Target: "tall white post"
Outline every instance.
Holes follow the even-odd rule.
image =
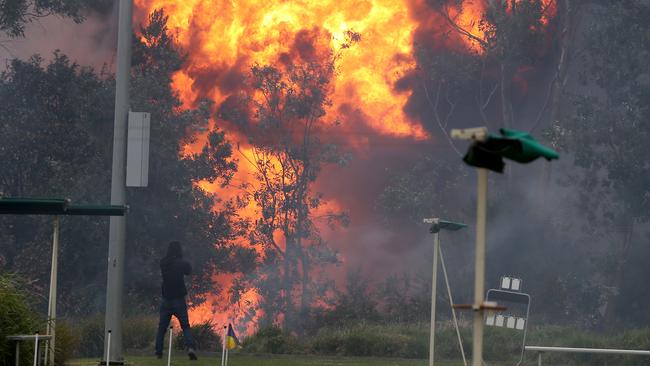
[[[39,345],[39,334],[37,331],[35,334],[35,338],[34,357],[34,366],[38,366]]]
[[[47,318],[46,333],[51,336],[50,340],[46,343],[45,350],[45,360],[44,364],[47,366],[48,362],[48,356],[51,361],[52,365],[54,365],[56,344],[55,345],[56,321],[57,283],[58,273],[58,257],[59,235],[59,216],[54,216],[54,225],[53,240],[51,260],[51,269],[49,293]]]
[[[437,279],[438,257],[440,243],[439,240],[439,234],[437,231],[434,235],[433,260],[432,284],[431,297],[430,335],[429,354],[429,366],[433,366],[434,364],[435,333],[436,309],[437,287]]]
[[[131,64],[132,14],[133,0],[119,0],[119,6],[116,85],[114,125],[111,194],[111,205],[126,205],[125,173],[127,126],[129,107],[129,80]],[[124,259],[126,228],[126,216],[111,216],[110,221],[106,303],[105,330],[111,329],[114,336],[110,345],[113,349],[104,353],[112,356],[114,361],[107,359],[106,364],[114,363],[123,364],[122,337],[122,322]],[[106,343],[105,348],[110,346]]]
[[[477,218],[476,240],[475,261],[474,317],[473,324],[473,359],[472,366],[482,366],[483,334],[483,313],[481,306],[484,300],[485,258],[486,236],[487,195],[488,181],[488,170],[484,168],[477,168],[478,175]]]
[[[227,326],[224,326],[223,340],[222,345],[222,355],[221,366],[225,366],[225,354],[226,346],[227,330]]]
[[[111,344],[111,330],[108,330],[107,332],[106,341],[107,345],[106,350],[106,360],[109,360],[110,358]],[[108,362],[107,361],[106,366],[108,366]]]
[[[173,335],[173,326],[170,326],[169,329],[169,336],[168,355],[167,366],[170,366],[171,364],[172,343]]]

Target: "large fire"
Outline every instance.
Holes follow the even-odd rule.
[[[177,32],[180,43],[190,52],[185,69],[175,75],[173,87],[178,90],[184,103],[191,105],[198,96],[209,97],[218,104],[234,91],[223,85],[233,81],[227,78],[237,77],[236,72],[246,72],[252,63],[267,64],[276,62],[279,54],[291,52],[296,35],[302,30],[324,29],[333,50],[338,50],[345,41],[347,30],[361,33],[364,46],[348,48],[340,65],[333,98],[336,107],[353,101],[356,108],[367,115],[372,128],[386,134],[424,139],[427,135],[419,123],[405,118],[402,109],[408,98],[407,94],[393,92],[394,82],[416,65],[412,55],[412,33],[416,25],[409,17],[409,8],[404,1],[385,0],[363,1],[275,1],[267,2],[245,1],[169,0],[137,0],[136,4],[147,12],[163,7],[169,16],[169,27]],[[206,85],[206,78],[216,84]]]
[[[365,144],[364,133],[370,131],[375,134],[402,139],[425,140],[430,138],[420,122],[409,117],[404,111],[411,92],[396,87],[396,83],[405,75],[413,72],[416,67],[414,52],[414,33],[420,25],[422,14],[414,14],[426,6],[425,0],[279,0],[275,1],[231,0],[135,0],[139,14],[143,15],[162,8],[169,17],[168,27],[174,32],[180,44],[189,54],[183,69],[174,75],[172,86],[179,94],[184,106],[191,107],[201,98],[211,98],[217,106],[238,92],[252,64],[276,64],[281,56],[313,52],[314,42],[320,47],[329,47],[334,54],[340,54],[332,87],[332,105],[328,110],[328,119],[336,119],[338,114],[354,114],[353,123],[341,123],[340,132],[350,147],[363,150]],[[483,39],[478,25],[489,0],[474,0],[461,7],[450,5],[447,10],[449,17],[468,33],[453,39],[468,52],[482,53],[476,39]],[[211,319],[218,325],[239,316],[236,310],[223,314],[209,302],[193,310],[191,317],[194,323]],[[229,139],[240,142],[240,160],[239,173],[234,179],[239,182],[253,182],[250,174],[253,168],[244,162],[251,151],[237,131],[228,131],[228,126],[214,122],[226,129]],[[196,183],[206,191],[217,191],[223,198],[232,198],[236,192],[203,182]],[[437,22],[435,26],[453,33],[448,22],[438,15],[427,22]],[[257,302],[257,294],[251,291],[243,295],[244,306]],[[233,275],[219,275],[215,280],[224,287],[233,279]],[[360,41],[353,46],[348,43],[351,32],[361,35]],[[254,218],[257,208],[249,207],[240,214]],[[310,38],[301,44],[301,34],[317,34],[318,39]],[[240,329],[253,330],[254,324],[240,324]],[[201,146],[187,146],[188,153]],[[547,7],[553,0],[545,0]]]

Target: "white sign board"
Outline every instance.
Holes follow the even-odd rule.
[[[148,183],[149,147],[150,133],[150,113],[144,112],[129,112],[128,124],[128,128],[126,176],[126,187],[146,187]]]

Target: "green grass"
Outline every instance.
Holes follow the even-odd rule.
[[[230,354],[228,365],[231,366],[343,366],[424,366],[428,364],[427,360],[398,359],[384,358],[337,357],[296,355],[252,355]],[[189,361],[186,357],[176,356],[172,357],[171,365],[176,366],[201,366],[208,365],[213,366],[220,365],[221,359],[221,355],[213,354],[207,355],[203,354],[199,354],[199,361]],[[161,361],[154,357],[136,356],[126,356],[126,362],[127,366],[167,366],[167,360],[165,356]],[[68,366],[97,366],[99,360],[95,359],[77,359],[68,362]],[[437,360],[436,365],[445,366],[461,366],[463,362],[438,362]]]

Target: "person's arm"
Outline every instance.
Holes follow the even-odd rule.
[[[191,264],[187,261],[184,261],[184,266],[183,271],[184,275],[190,275],[192,272],[192,268]]]

